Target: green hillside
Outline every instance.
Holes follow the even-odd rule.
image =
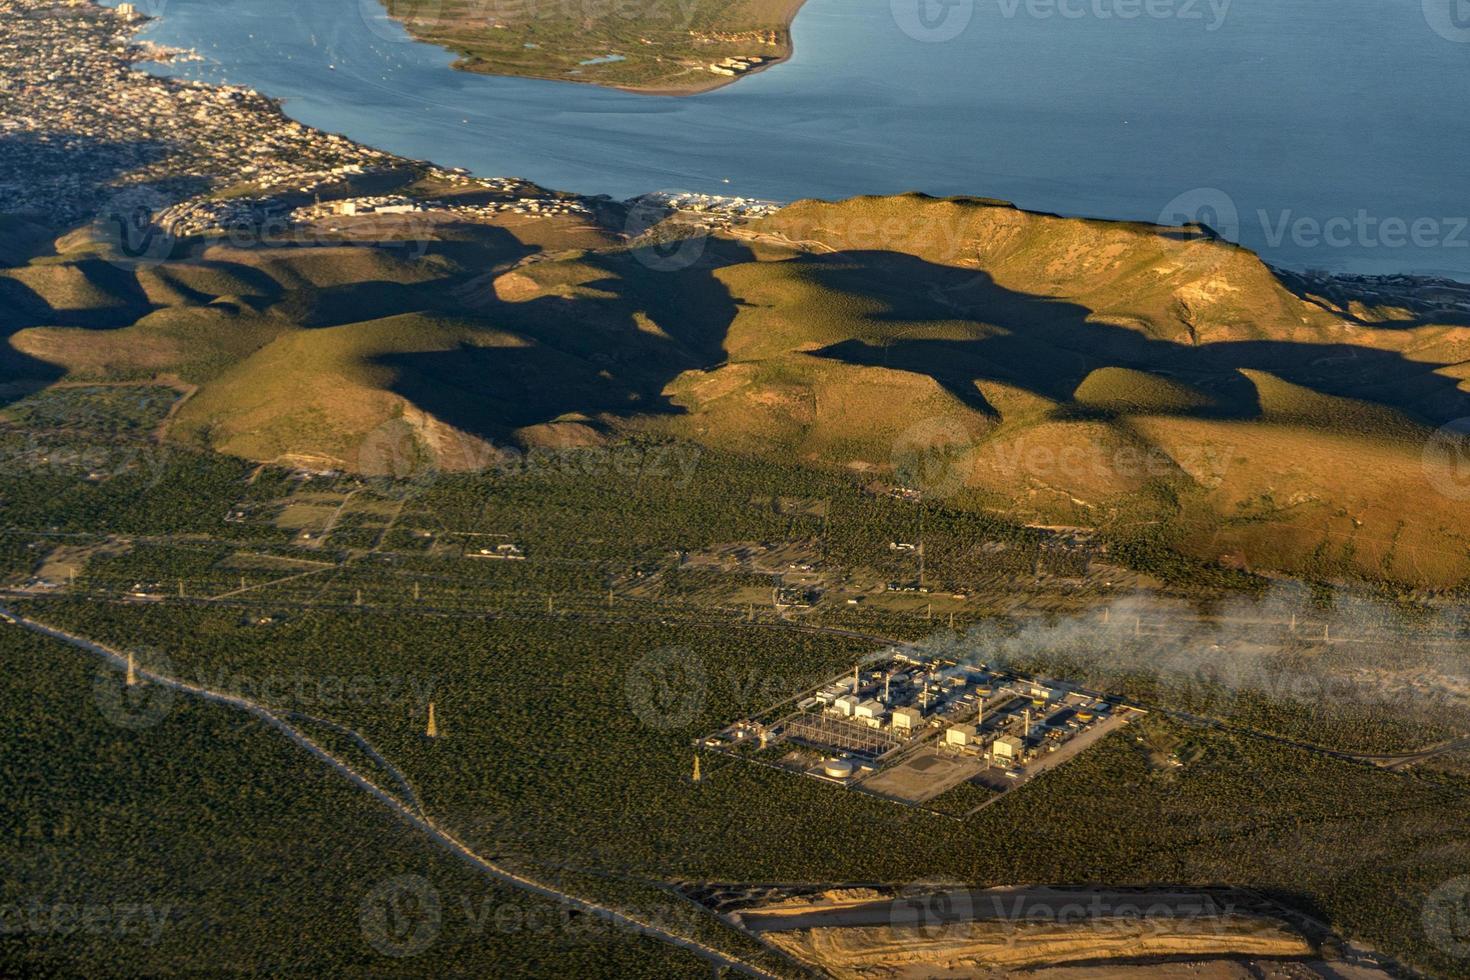
[[[1144,528],[1164,546],[1267,568],[1454,584],[1468,574],[1465,501],[1436,490],[1458,477],[1422,451],[1435,427],[1470,414],[1470,329],[1446,325],[1366,325],[1294,293],[1254,255],[1197,229],[1057,218],[990,201],[909,196],[798,203],[763,221],[659,253],[631,248],[610,235],[535,220],[514,226],[444,224],[416,248],[355,238],[309,248],[214,247],[163,265],[135,267],[98,258],[98,243],[69,241],[70,252],[0,272],[0,289],[13,296],[7,373],[13,380],[159,380],[198,388],[167,423],[170,439],[251,458],[370,470],[362,451],[386,425],[407,425],[417,453],[450,470],[482,465],[498,446],[579,444],[647,432],[903,483],[907,456],[942,450],[944,486],[918,487],[960,505],[1004,510],[1017,519],[1054,524]]]

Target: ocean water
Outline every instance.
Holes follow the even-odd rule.
[[[148,71],[244,85],[283,99],[292,117],[390,151],[488,175],[520,176],[554,188],[625,198],[649,191],[693,191],[779,200],[907,191],[999,197],[1033,209],[1086,216],[1209,223],[1281,266],[1355,272],[1440,274],[1470,281],[1470,19],[1455,0],[808,0],[793,26],[794,58],[715,92],[689,98],[636,95],[574,83],[480,76],[452,70],[449,52],[413,41],[370,0],[154,0],[139,6],[159,16],[143,36],[197,51],[205,60],[143,66]]]

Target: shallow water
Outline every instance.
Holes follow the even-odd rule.
[[[409,39],[371,0],[158,0],[164,4],[144,35],[155,42],[195,48],[206,60],[149,66],[147,70],[249,86],[284,99],[292,117],[394,152],[488,175],[518,175],[554,188],[626,197],[653,190],[685,190],[784,200],[917,190],[1002,197],[1028,208],[1100,217],[1207,221],[1281,265],[1361,272],[1414,272],[1470,279],[1470,26],[1432,16],[1438,0],[1163,0],[973,0],[954,0],[916,20],[915,0],[808,0],[793,28],[795,55],[790,61],[698,97],[653,97],[570,83],[471,75],[450,69],[451,54]],[[949,41],[919,41],[911,34],[949,33],[963,21],[965,28]],[[1158,16],[1118,17],[1146,6]]]

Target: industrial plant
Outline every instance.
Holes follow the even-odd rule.
[[[966,782],[996,793],[1005,792],[1078,754],[1106,734],[1128,723],[1140,710],[1069,683],[1031,677],[1014,671],[892,650],[755,716],[740,720],[696,742],[699,751],[713,751],[788,770],[911,805],[920,805]]]

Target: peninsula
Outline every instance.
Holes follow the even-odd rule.
[[[454,67],[474,72],[592,83],[645,94],[686,95],[712,90],[789,58],[792,48],[789,28],[803,0],[649,0],[637,4],[614,0],[530,4],[506,0],[482,3],[465,0],[383,0],[387,15],[400,23],[415,38],[444,47],[459,55]]]

